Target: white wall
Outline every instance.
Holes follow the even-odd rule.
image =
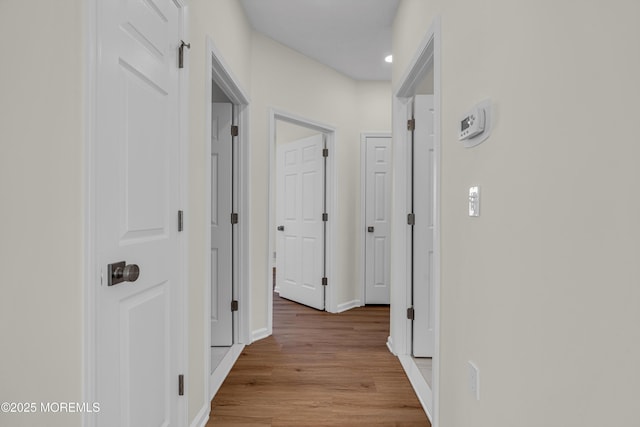
[[[0,5],[0,55],[3,59],[0,69],[0,272],[0,334],[2,341],[0,355],[0,402],[23,402],[82,401],[83,256],[83,110],[82,91],[83,13],[81,0],[58,2],[42,1],[1,0]],[[81,420],[77,414],[0,414],[0,424],[15,426],[80,426]]]
[[[403,0],[394,25],[394,82],[396,86],[435,15],[441,15],[442,43],[442,297],[442,323],[440,427],[555,426],[559,427],[636,426],[640,351],[640,288],[637,277],[640,199],[635,196],[640,178],[638,137],[629,132],[638,117],[640,58],[638,52],[640,3],[626,0],[570,2],[541,1]],[[463,149],[456,139],[456,126],[463,111],[487,96],[493,99],[495,116],[493,136],[475,149]],[[466,362],[471,359],[480,367],[481,401],[475,401],[468,389]],[[471,219],[466,214],[466,199],[470,185],[481,186],[481,217]],[[469,50],[470,41],[480,49]]]

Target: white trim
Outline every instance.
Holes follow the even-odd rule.
[[[100,279],[96,277],[95,260],[95,184],[94,180],[95,122],[96,107],[97,47],[97,0],[84,0],[84,22],[83,29],[85,41],[84,53],[85,57],[83,74],[84,112],[84,166],[83,170],[84,218],[84,251],[83,274],[84,281],[83,316],[82,377],[82,394],[84,402],[97,402],[97,380],[96,303],[96,289],[94,285]],[[82,426],[87,427],[92,427],[96,425],[96,413],[86,412],[82,416]]]
[[[393,348],[393,340],[391,336],[388,336],[386,344],[389,350],[393,355],[397,356]]]
[[[215,370],[210,376],[210,395],[208,401],[209,403],[204,406],[210,407],[210,402],[213,398],[221,386],[242,352],[245,348],[245,344],[233,344],[229,349],[224,357]]]
[[[412,357],[408,355],[398,356],[402,366],[408,377],[425,412],[430,420],[433,420],[433,395],[432,391]]]
[[[204,142],[206,151],[204,160],[205,174],[205,229],[208,230],[211,212],[211,167],[210,163],[211,149],[210,137],[211,133],[211,103],[212,83],[216,83],[234,105],[234,119],[239,127],[239,135],[236,143],[238,158],[238,164],[236,188],[236,204],[240,220],[234,231],[236,239],[234,275],[237,279],[234,284],[234,295],[239,302],[239,310],[234,313],[234,346],[251,343],[250,325],[251,321],[251,295],[249,287],[249,281],[251,265],[250,252],[250,187],[249,98],[239,81],[232,73],[212,39],[207,35],[205,46],[205,89],[204,94],[205,116]],[[211,327],[210,323],[211,311],[210,303],[211,297],[210,257],[205,255],[204,310],[204,347],[205,367],[204,396],[212,396],[211,387],[217,383],[211,378],[227,377],[226,365],[220,364],[211,374],[211,357],[210,353]],[[204,253],[208,254],[211,247],[211,234],[206,232]],[[208,408],[210,402],[205,402]]]
[[[366,273],[365,269],[366,265],[366,225],[366,151],[366,142],[367,138],[374,138],[378,137],[383,138],[391,138],[392,134],[388,132],[380,132],[376,133],[368,132],[361,133],[360,150],[360,192],[361,196],[360,201],[360,231],[359,235],[360,243],[360,261],[359,265],[360,279],[360,297],[361,305],[366,305]]]
[[[202,406],[194,418],[189,426],[192,427],[205,427],[209,419],[209,415],[211,410],[210,403]]]
[[[337,305],[337,308],[336,313],[341,313],[354,308],[360,307],[364,304],[362,304],[360,299],[357,299],[343,303]]]
[[[275,240],[275,197],[273,197],[275,187],[276,141],[276,119],[317,131],[326,135],[326,144],[330,154],[327,159],[326,184],[327,211],[329,220],[327,224],[326,233],[327,256],[326,261],[326,276],[329,284],[325,289],[325,311],[333,313],[337,313],[334,288],[336,282],[334,278],[334,250],[335,234],[336,202],[336,163],[337,151],[334,144],[337,139],[336,126],[325,124],[274,108],[269,108],[268,114],[269,134],[269,188],[268,197],[269,205],[266,225],[268,230],[268,239],[266,251],[267,269],[267,327],[268,335],[272,335],[273,327],[273,304],[272,277],[273,260],[272,251]]]
[[[390,345],[403,363],[403,367],[431,420],[433,427],[439,427],[440,353],[440,306],[441,268],[440,253],[441,249],[440,218],[441,131],[440,127],[441,113],[441,30],[440,17],[437,17],[427,31],[412,60],[407,67],[393,97],[394,189],[392,236],[392,274],[391,335]],[[406,319],[406,310],[410,302],[410,288],[407,260],[409,240],[409,230],[405,220],[407,211],[409,180],[406,172],[408,157],[408,134],[406,124],[410,109],[410,97],[416,94],[417,88],[432,66],[434,71],[434,105],[435,109],[434,130],[436,180],[434,184],[436,204],[434,222],[434,283],[435,315],[435,351],[433,359],[433,393],[428,393],[420,383],[421,374],[412,368],[405,358],[411,355],[411,322]],[[427,402],[432,402],[430,407]]]
[[[189,277],[188,270],[188,250],[189,244],[188,231],[184,230],[177,233],[179,248],[179,258],[178,263],[180,282],[177,292],[178,304],[181,316],[177,329],[181,331],[176,344],[179,348],[177,359],[179,372],[185,373],[189,372],[188,368],[189,352],[189,338],[188,319],[189,313],[188,290]],[[185,211],[188,204],[188,158],[189,154],[188,133],[189,80],[190,68],[189,61],[185,62],[183,70],[179,70],[179,106],[180,110],[179,125],[179,136],[180,140],[179,147],[179,190],[178,201],[179,209]],[[179,16],[180,35],[183,40],[188,33],[188,8],[183,1],[173,0],[179,10]],[[189,393],[185,392],[186,398],[178,400],[178,425],[186,426],[188,422],[188,411]]]
[[[273,334],[272,333],[272,332],[273,331],[268,328],[261,328],[252,332],[252,342],[255,342],[263,339],[268,337]]]

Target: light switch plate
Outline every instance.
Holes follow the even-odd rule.
[[[469,192],[469,216],[474,217],[478,217],[480,214],[479,209],[480,201],[479,186],[473,186],[475,187],[470,187]]]

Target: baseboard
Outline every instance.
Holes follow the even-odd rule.
[[[356,299],[345,303],[339,304],[338,304],[336,313],[340,313],[361,306],[360,300]]]
[[[255,342],[262,339],[266,338],[271,335],[268,329],[269,328],[262,328],[252,332],[252,342]]]
[[[389,335],[386,344],[388,349],[393,355],[397,356],[396,352],[394,350],[392,337],[390,336]]]
[[[431,389],[419,370],[412,357],[408,355],[400,355],[398,357],[405,372],[422,406],[430,421],[433,420],[432,414],[433,408],[432,409],[433,394]]]
[[[236,361],[244,348],[244,344],[234,344],[230,349],[214,371],[210,376],[210,385],[209,389],[210,393],[210,400],[213,398],[226,378]]]
[[[210,409],[210,402],[205,402],[200,410],[194,419],[189,425],[191,427],[205,427],[205,426],[209,419]]]

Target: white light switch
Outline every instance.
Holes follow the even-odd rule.
[[[480,201],[479,187],[475,186],[474,187],[470,187],[469,192],[469,216],[476,217],[480,215],[479,209]]]

